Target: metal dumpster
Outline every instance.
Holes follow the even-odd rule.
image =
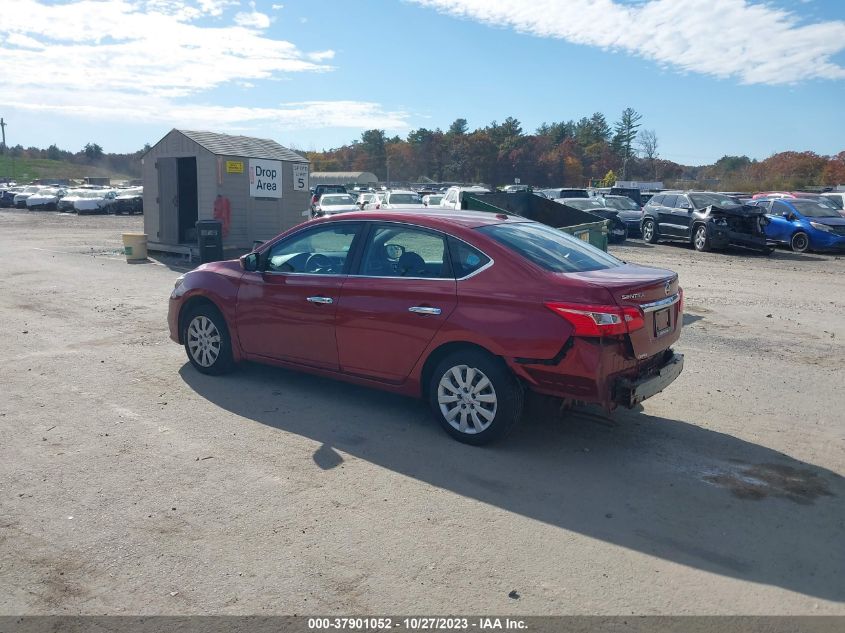
[[[609,221],[587,212],[526,192],[515,193],[465,193],[461,203],[461,209],[506,213],[517,215],[557,228],[587,242],[603,251],[607,251]]]

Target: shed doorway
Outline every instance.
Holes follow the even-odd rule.
[[[196,231],[195,226],[198,219],[198,196],[197,173],[197,162],[196,157],[177,158],[178,226],[178,239],[180,243],[196,243]]]

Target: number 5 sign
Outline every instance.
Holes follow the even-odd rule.
[[[309,177],[308,170],[308,164],[296,163],[292,165],[293,173],[293,190],[304,190],[308,189],[308,181]]]

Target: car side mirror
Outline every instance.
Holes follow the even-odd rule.
[[[246,254],[240,257],[239,261],[243,270],[249,272],[255,272],[258,268],[258,254],[254,252]]]

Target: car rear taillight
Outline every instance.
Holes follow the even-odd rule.
[[[575,329],[574,335],[588,337],[622,336],[643,328],[645,324],[644,315],[639,308],[631,306],[625,307],[554,302],[546,302],[546,306],[571,323]]]
[[[313,205],[317,203],[318,199],[318,197],[317,195],[313,195],[311,200],[311,204]]]

